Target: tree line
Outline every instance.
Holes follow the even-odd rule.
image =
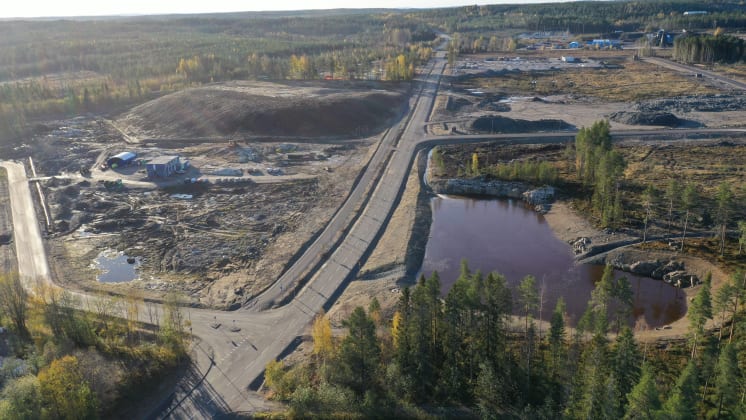
[[[291,414],[379,417],[478,416],[484,418],[591,418],[595,419],[642,418],[670,419],[716,417],[739,418],[743,412],[743,377],[739,364],[746,355],[733,341],[706,332],[703,325],[718,310],[726,311],[723,316],[732,316],[737,338],[745,326],[733,299],[743,299],[744,288],[739,284],[713,306],[708,278],[692,304],[687,346],[671,343],[668,352],[638,343],[626,322],[633,298],[628,281],[614,278],[609,266],[593,292],[586,311],[575,329],[568,329],[564,303],[560,299],[551,315],[547,332],[535,321],[541,301],[534,277],[526,276],[515,291],[510,288],[501,274],[472,272],[463,261],[461,274],[443,299],[438,274],[421,278],[412,289],[404,288],[391,321],[384,321],[378,302],[374,299],[367,310],[357,307],[343,323],[346,331],[341,337],[334,337],[328,317],[318,316],[313,327],[313,355],[308,361],[288,367],[281,360],[268,364],[265,381],[275,398],[289,403]]]
[[[73,115],[133,103],[162,94],[205,83],[240,79],[353,79],[410,80],[416,66],[429,59],[435,35],[425,24],[397,14],[363,13],[350,12],[348,16],[317,14],[299,16],[227,15],[223,17],[165,17],[75,21],[56,21],[40,22],[8,21],[0,27],[0,135],[7,137],[21,135],[32,119],[43,116]]]
[[[676,38],[674,42],[673,55],[673,59],[687,63],[710,63],[721,62],[730,63],[742,61],[746,56],[746,44],[743,39],[727,35],[690,35]]]

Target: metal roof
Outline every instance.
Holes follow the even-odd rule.
[[[167,164],[173,161],[174,160],[179,158],[179,156],[175,155],[167,155],[165,156],[158,156],[154,158],[147,162],[147,164],[151,165],[156,164]]]
[[[122,152],[118,154],[111,157],[110,160],[113,159],[119,159],[123,161],[130,161],[136,158],[136,154],[132,152]]]

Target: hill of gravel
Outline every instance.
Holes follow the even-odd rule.
[[[139,138],[198,138],[221,137],[237,135],[263,137],[356,137],[369,135],[381,131],[407,108],[407,96],[403,90],[382,89],[380,84],[364,82],[332,82],[301,83],[232,82],[189,89],[164,96],[135,107],[118,119],[117,123],[127,134]]]
[[[514,119],[497,115],[487,115],[475,119],[472,124],[472,130],[479,132],[508,133],[522,133],[538,131],[567,130],[575,128],[574,126],[562,120],[552,119],[542,119],[537,121],[533,121],[520,119]]]

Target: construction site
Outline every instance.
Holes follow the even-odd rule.
[[[47,216],[40,213],[40,220],[48,220],[48,245],[54,273],[59,282],[73,288],[110,293],[142,294],[146,298],[160,299],[165,292],[177,290],[198,306],[226,308],[238,307],[273,283],[323,227],[344,200],[387,125],[407,110],[406,87],[356,85],[330,82],[278,85],[263,82],[222,85],[182,92],[154,100],[115,118],[91,116],[40,124],[29,143],[17,146],[13,154],[31,154],[34,158],[25,162],[37,175]],[[252,118],[264,124],[255,124],[240,127]],[[201,127],[191,126],[199,120]]]

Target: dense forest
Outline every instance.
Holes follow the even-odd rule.
[[[441,27],[445,32],[484,32],[517,29],[535,31],[568,31],[572,33],[610,33],[616,30],[631,31],[683,28],[696,28],[713,29],[717,27],[736,29],[744,27],[746,19],[741,2],[734,0],[701,2],[663,0],[665,1],[614,1],[610,2],[582,1],[562,3],[493,5],[473,6],[455,9],[443,9],[416,13],[423,19]],[[686,11],[708,11],[707,15],[682,15]]]
[[[442,299],[438,274],[420,280],[412,290],[404,289],[392,319],[385,319],[375,299],[367,310],[356,308],[344,322],[346,334],[335,338],[328,319],[320,315],[313,327],[313,357],[307,362],[288,367],[277,361],[267,366],[266,382],[276,398],[289,403],[293,413],[356,416],[524,418],[648,419],[743,418],[744,381],[740,366],[746,359],[746,351],[739,340],[746,325],[734,308],[742,297],[743,274],[736,274],[716,296],[712,296],[708,277],[689,306],[690,327],[687,340],[654,346],[637,342],[627,324],[633,297],[629,281],[614,277],[609,266],[593,292],[585,313],[573,329],[567,325],[564,304],[560,299],[547,322],[539,322],[540,296],[535,278],[527,275],[515,290],[509,289],[502,274],[473,272],[462,262],[461,274],[447,295]],[[715,317],[720,321],[734,315],[736,322],[714,334],[704,331],[705,322]]]
[[[743,39],[732,36],[728,36],[719,34],[713,35],[703,35],[678,37],[674,43],[673,58],[684,63],[704,63],[711,64],[717,62],[731,63],[741,61],[746,57],[746,44]]]
[[[426,10],[382,10],[269,13],[241,13],[183,16],[162,16],[100,19],[12,20],[0,22],[0,136],[10,137],[20,134],[37,118],[121,109],[165,93],[205,83],[236,79],[370,79],[406,80],[414,76],[414,68],[429,57],[438,32],[454,33],[460,50],[475,51],[513,50],[517,45],[510,31],[567,31],[577,34],[605,34],[621,31],[653,30],[658,28],[725,29],[742,28],[746,23],[746,17],[738,1],[707,2],[669,1],[577,2],[530,5],[495,5]],[[686,10],[705,10],[709,14],[684,16]]]
[[[162,94],[205,83],[239,79],[372,79],[405,80],[414,76],[414,67],[430,57],[435,34],[425,25],[394,13],[351,13],[342,17],[335,13],[307,17],[247,15],[128,18],[116,18],[103,20],[11,21],[0,23],[0,133],[10,134],[21,132],[35,117],[108,110],[113,106],[133,104]]]

